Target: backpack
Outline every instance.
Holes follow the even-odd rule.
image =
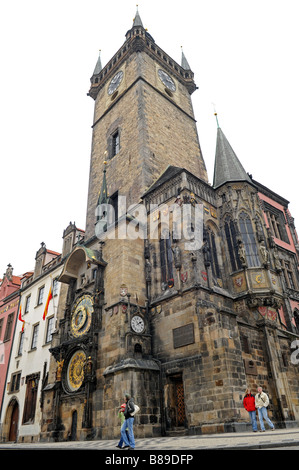
[[[131,418],[132,417],[137,413],[141,410],[140,409],[138,405],[134,404],[134,411],[130,413]]]

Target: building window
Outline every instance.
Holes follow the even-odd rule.
[[[248,267],[253,267],[260,266],[260,262],[258,254],[257,246],[255,236],[252,225],[251,221],[248,215],[243,212],[240,215],[239,221],[240,227],[240,231],[244,245]]]
[[[295,290],[296,288],[294,274],[291,263],[292,262],[288,261],[282,260],[281,265],[282,263],[282,268],[285,281],[287,288],[293,289]]]
[[[10,389],[10,391],[11,393],[19,391],[20,388],[21,372],[19,372],[14,374],[13,374],[11,378]]]
[[[166,238],[160,238],[160,253],[161,275],[161,280],[165,288],[167,285],[172,288],[174,282],[173,275],[173,258],[171,246],[170,233],[167,231],[165,231],[162,236]]]
[[[112,136],[112,158],[119,153],[120,149],[120,136],[119,131],[116,131]]]
[[[37,305],[41,305],[43,302],[43,298],[44,294],[45,286],[44,286],[40,288],[38,292],[38,300]]]
[[[225,232],[229,255],[231,263],[232,271],[236,271],[242,268],[242,266],[238,253],[238,246],[235,227],[234,222],[230,219],[226,219],[225,224]]]
[[[29,308],[30,304],[31,295],[28,295],[26,298],[25,306],[25,310],[24,313],[28,313],[29,312]]]
[[[23,348],[24,336],[24,332],[21,332],[19,339],[18,355],[18,356],[22,355]]]
[[[36,349],[37,345],[38,334],[39,328],[39,324],[35,324],[37,325],[34,325],[33,330],[32,341],[31,345],[31,349]]]
[[[4,320],[3,318],[1,319],[0,320],[0,341],[1,339],[3,326]]]
[[[34,423],[35,414],[37,397],[38,384],[39,380],[39,375],[34,374],[26,378],[26,384],[27,384],[25,401],[24,405],[23,422],[22,424],[30,424]]]
[[[52,334],[54,330],[54,316],[48,319],[47,327],[46,342],[46,343],[50,343],[52,339]]]
[[[241,347],[241,348],[244,353],[250,354],[250,348],[249,344],[248,337],[242,334],[240,335]]]
[[[289,244],[289,240],[285,226],[286,225],[284,213],[281,211],[266,203],[264,203],[266,215],[268,220],[269,226],[275,238],[277,238]]]
[[[8,341],[11,337],[12,329],[13,325],[14,313],[12,313],[8,315],[6,327],[4,338],[4,341]]]
[[[58,282],[60,282],[56,279],[54,279],[53,282],[53,296],[57,295],[58,293]]]

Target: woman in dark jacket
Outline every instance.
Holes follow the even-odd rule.
[[[245,393],[245,395],[243,401],[244,408],[248,411],[251,420],[253,432],[257,432],[257,425],[256,414],[255,399],[254,395],[251,394],[251,390],[248,388]]]

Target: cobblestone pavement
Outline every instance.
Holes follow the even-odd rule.
[[[165,450],[173,452],[179,451],[179,452],[191,450],[228,450],[265,449],[290,448],[293,446],[299,446],[299,427],[292,429],[279,429],[272,431],[267,429],[264,433],[258,432],[230,433],[194,436],[148,438],[136,439],[136,450],[146,451]],[[94,441],[83,441],[61,442],[57,443],[51,442],[37,442],[29,444],[25,443],[0,443],[0,450],[86,450],[97,450],[114,451],[118,455],[129,454],[116,448],[117,440],[96,440]]]

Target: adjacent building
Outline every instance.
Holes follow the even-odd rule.
[[[43,242],[36,254],[34,272],[23,277],[19,286],[18,295],[13,301],[14,305],[14,319],[17,319],[15,330],[13,345],[11,350],[1,414],[1,432],[3,441],[31,442],[39,439],[43,403],[42,390],[47,384],[50,354],[49,350],[53,333],[56,327],[57,305],[60,285],[57,280],[62,270],[62,255],[47,249]]]
[[[0,285],[0,409],[1,411],[5,387],[8,366],[9,366],[10,355],[13,342],[14,333],[19,303],[20,295],[21,277],[13,275],[13,268],[9,263]]]

